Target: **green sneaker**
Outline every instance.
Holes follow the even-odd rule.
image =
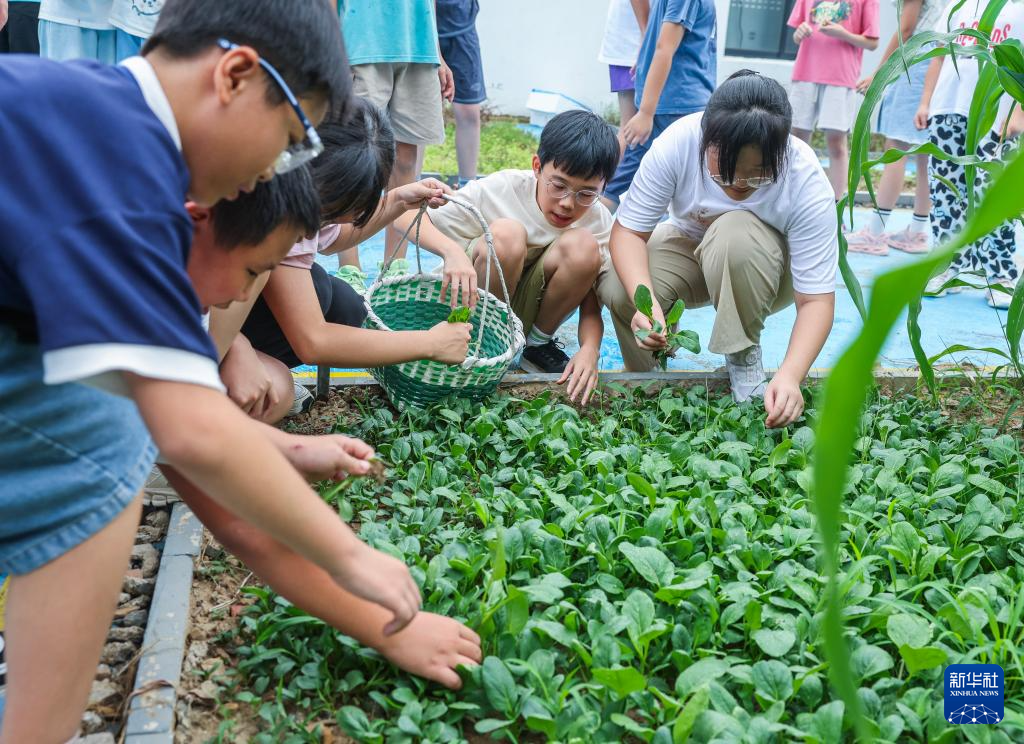
[[[358,267],[350,265],[342,265],[334,275],[351,286],[357,293],[361,295],[365,294],[367,287],[367,275]]]
[[[402,258],[398,258],[393,261],[388,269],[384,274],[385,279],[386,278],[398,277],[408,275],[410,272],[410,267],[408,259]]]

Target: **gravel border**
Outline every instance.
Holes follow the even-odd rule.
[[[143,653],[140,659],[125,731],[124,744],[173,744],[174,715],[187,631],[194,561],[200,550],[203,526],[184,503],[178,502],[173,508],[143,641]]]

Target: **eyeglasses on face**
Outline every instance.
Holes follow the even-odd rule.
[[[311,161],[323,152],[324,147],[318,134],[310,121],[303,111],[296,97],[277,70],[268,62],[260,57],[258,61],[261,66],[280,88],[283,94],[299,119],[305,131],[305,137],[304,141],[289,146],[279,154],[273,165],[274,172],[279,175],[287,173],[300,167]],[[223,50],[228,51],[240,48],[239,45],[224,39],[219,39],[217,43]]]
[[[589,207],[594,205],[600,197],[600,193],[590,189],[584,189],[575,191],[569,188],[564,184],[556,182],[549,178],[545,178],[545,182],[548,195],[560,201],[572,194],[577,204],[584,207]]]
[[[757,189],[771,185],[775,180],[771,177],[734,178],[732,181],[726,181],[721,175],[711,175],[711,179],[717,184],[723,187],[727,187],[748,188]]]

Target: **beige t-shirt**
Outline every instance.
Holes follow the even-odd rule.
[[[581,219],[565,228],[556,228],[547,221],[536,202],[537,178],[532,170],[510,170],[499,171],[482,179],[472,181],[456,192],[455,197],[475,205],[488,223],[500,218],[512,219],[522,224],[527,230],[527,263],[533,263],[564,231],[575,228],[584,228],[591,232],[598,241],[603,264],[607,265],[609,261],[608,247],[613,220],[608,210],[599,202],[590,207]],[[428,213],[433,224],[448,237],[462,245],[469,252],[472,243],[483,235],[483,230],[474,214],[460,205],[450,203]]]

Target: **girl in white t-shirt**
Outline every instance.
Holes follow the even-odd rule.
[[[836,213],[832,188],[811,147],[790,134],[793,113],[785,91],[778,82],[745,69],[733,75],[713,93],[703,114],[686,115],[668,128],[652,145],[617,213],[610,240],[611,257],[616,271],[603,274],[598,287],[599,299],[610,308],[627,370],[644,371],[654,368],[652,353],[666,345],[664,333],[634,334],[652,329],[650,321],[635,309],[632,298],[638,285],[653,289],[655,318],[664,324],[664,311],[680,298],[690,307],[714,304],[717,314],[708,349],[725,355],[734,397],[738,401],[763,394],[768,427],[784,426],[796,420],[804,409],[800,385],[828,336],[833,323],[838,246]],[[759,342],[766,317],[796,301],[797,315],[785,360],[767,387]]]
[[[930,141],[952,157],[966,156],[967,118],[979,77],[979,65],[974,57],[958,56],[956,68],[942,56],[934,58],[930,64],[915,122],[919,129],[928,129]],[[959,253],[947,270],[930,281],[925,290],[936,297],[961,291],[961,287],[944,288],[948,282],[964,272],[984,272],[988,286],[986,294],[989,305],[1000,308],[1008,308],[1011,294],[991,288],[996,285],[1012,292],[1018,280],[1019,272],[1015,262],[1015,231],[1012,223],[1004,223],[992,233]],[[965,167],[952,161],[931,158],[929,176],[932,204],[930,219],[934,246],[949,242],[962,228],[966,220],[968,187],[981,192],[989,182],[987,175],[979,168],[976,183],[967,186]],[[1004,93],[993,129],[981,139],[976,154],[989,160],[1004,159],[1016,143],[1016,139],[1024,125],[1024,118],[1018,106],[1014,115],[1009,117],[1011,98]],[[953,0],[937,20],[936,30],[945,32],[949,29],[977,28],[987,6],[984,0],[969,0],[953,12],[960,0]],[[1024,38],[1024,2],[1009,0],[994,25],[991,37],[993,42]],[[961,35],[956,42],[965,48],[978,42],[973,36]],[[959,194],[946,185],[947,181],[955,184]]]

